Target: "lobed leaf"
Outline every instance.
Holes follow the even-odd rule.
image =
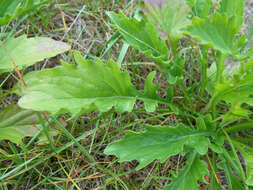
[[[199,186],[198,181],[204,181],[204,177],[207,176],[208,176],[209,172],[208,171],[208,167],[206,163],[202,160],[200,160],[199,156],[195,153],[193,153],[190,158],[187,162],[183,169],[181,170],[177,176],[172,178],[172,182],[164,189],[167,190],[176,190],[174,189],[183,190],[195,190],[199,189]]]
[[[242,66],[241,65],[242,70],[240,70],[237,72],[231,77],[227,79],[225,79],[223,83],[220,83],[215,86],[217,93],[214,98],[215,98],[217,103],[219,100],[223,100],[232,105],[232,110],[234,107],[234,112],[238,111],[243,112],[243,110],[242,109],[238,110],[238,106],[239,107],[244,103],[249,104],[247,105],[253,106],[253,96],[252,98],[253,93],[252,88],[253,90],[253,71],[252,73],[253,65],[253,59],[251,59],[251,60]]]
[[[161,64],[164,62],[168,61],[169,50],[168,49],[165,42],[160,39],[159,38],[155,29],[153,25],[149,22],[143,20],[139,21],[134,18],[127,18],[125,15],[121,14],[117,14],[112,12],[108,12],[107,14],[115,26],[123,36],[126,42],[128,43],[156,62]]]
[[[3,45],[4,46],[0,45],[0,70],[13,70],[14,68],[12,61],[13,60],[18,67],[27,66],[29,66],[37,62],[57,55],[58,54],[68,51],[71,47],[67,44],[62,42],[56,41],[52,39],[43,37],[28,38],[24,35],[17,38],[11,38],[4,42],[3,41]]]
[[[230,17],[235,17],[235,22],[238,27],[240,27],[242,24],[244,20],[243,16],[244,10],[244,6],[245,0],[238,0],[234,1],[228,0],[222,0],[220,4],[220,7],[219,12],[223,13],[229,16]]]
[[[236,34],[239,30],[235,23],[235,18],[233,17],[229,17],[228,19],[227,15],[216,13],[212,16],[211,20],[210,18],[201,18],[195,17],[193,20],[193,25],[190,26],[184,31],[188,34],[195,38],[198,38],[202,44],[206,44],[210,45],[215,49],[220,51],[224,54],[229,54],[238,53],[239,48],[238,44],[241,39],[240,38],[238,42],[235,38]]]
[[[185,4],[184,0],[170,0],[160,1],[156,3],[155,4],[156,1],[151,2],[147,0],[146,3],[148,6],[148,11],[147,15],[149,19],[159,31],[161,31],[167,34],[171,40],[176,40],[181,38],[182,37],[182,33],[181,29],[184,28],[191,23],[189,19],[187,18],[189,11],[189,7]]]
[[[51,113],[64,113],[68,112],[74,115],[81,113],[85,113],[96,110],[103,112],[110,110],[113,107],[119,112],[131,111],[137,99],[143,100],[145,103],[147,111],[153,111],[159,101],[159,103],[171,104],[156,96],[155,88],[151,82],[154,74],[149,75],[146,85],[146,90],[144,94],[136,90],[134,86],[131,83],[130,77],[127,71],[121,72],[117,64],[111,61],[106,65],[102,61],[98,60],[96,62],[89,60],[84,60],[80,54],[76,53],[75,58],[78,65],[70,65],[65,63],[61,66],[54,68],[31,73],[24,77],[28,87],[24,89],[24,96],[20,99],[19,104],[21,107],[38,111],[47,111]]]
[[[156,159],[158,159],[162,162],[166,161],[170,156],[176,155],[183,152],[185,146],[189,146],[194,149],[200,154],[204,154],[207,152],[210,142],[206,137],[212,133],[208,131],[198,130],[193,130],[186,126],[181,124],[176,127],[172,127],[164,126],[165,127],[157,126],[159,127],[149,126],[147,127],[146,131],[136,133],[136,132],[129,131],[124,138],[118,141],[112,143],[107,146],[105,150],[105,154],[109,155],[113,155],[117,156],[120,160],[120,162],[136,160],[140,163],[136,169],[138,170],[144,167],[149,164]]]

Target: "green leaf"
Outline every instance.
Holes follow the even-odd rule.
[[[34,112],[30,110],[25,110],[18,107],[14,105],[11,105],[6,108],[0,112],[0,140],[9,140],[15,143],[20,144],[22,139],[25,137],[35,135],[40,129],[38,118]]]
[[[117,14],[112,12],[108,12],[107,14],[112,22],[114,23],[116,27],[123,36],[126,42],[128,43],[156,62],[162,64],[167,61],[168,61],[169,51],[166,45],[165,41],[163,41],[159,38],[155,29],[153,25],[149,22],[143,20],[139,21],[134,18],[127,18],[125,15],[121,14]]]
[[[175,189],[182,190],[198,190],[199,188],[198,180],[203,181],[204,181],[204,177],[207,176],[208,176],[209,172],[208,171],[208,167],[206,163],[202,160],[200,160],[199,156],[195,153],[193,153],[190,158],[187,162],[183,169],[182,169],[176,177],[173,177],[172,182],[164,189],[169,190],[177,190]]]
[[[229,163],[225,158],[221,157],[222,161],[218,163],[218,167],[223,170],[224,170],[224,171],[226,178],[226,179],[229,189],[234,190],[232,189],[240,190],[244,190],[244,188],[241,183],[240,179],[238,179],[238,177],[234,175],[234,173],[232,171],[230,165],[229,167]]]
[[[154,71],[150,73],[146,79],[145,83],[144,92],[144,96],[150,99],[151,100],[147,100],[144,102],[145,108],[148,112],[154,112],[158,104],[158,101],[153,101],[156,99],[158,100],[160,98],[158,94],[155,92],[159,89],[159,85],[156,85],[152,82],[155,76],[156,72]]]
[[[238,27],[240,27],[242,24],[244,20],[243,16],[244,10],[244,4],[245,0],[238,0],[234,1],[228,0],[222,0],[220,4],[220,7],[219,12],[227,14],[230,17],[235,17],[235,22]]]
[[[193,14],[196,16],[201,18],[208,17],[210,12],[211,6],[211,0],[188,0],[188,4],[192,9]]]
[[[252,150],[246,150],[244,146],[243,148],[243,144],[239,149],[241,153],[243,156],[244,160],[246,164],[246,175],[247,179],[246,180],[246,184],[250,186],[253,186],[253,154]]]
[[[164,75],[166,76],[167,80],[170,85],[174,85],[179,79],[183,80],[183,74],[185,71],[185,62],[186,62],[184,58],[179,54],[177,54],[174,58],[174,60],[169,63],[168,68],[168,69],[164,71],[165,73]]]
[[[250,186],[253,186],[253,150],[251,146],[247,144],[242,143],[235,140],[233,140],[233,143],[240,152],[242,155],[246,165],[246,179],[245,183]]]
[[[146,131],[136,133],[129,130],[124,138],[109,145],[107,147],[105,150],[105,154],[110,155],[110,154],[115,155],[120,159],[120,162],[136,160],[140,163],[136,169],[138,170],[146,166],[156,159],[158,159],[162,162],[166,161],[170,156],[176,155],[183,152],[185,146],[189,146],[195,149],[198,153],[203,154],[207,152],[210,142],[206,136],[208,136],[211,134],[209,131],[193,130],[190,128],[181,124],[176,127],[162,126],[155,127],[153,126],[147,126]]]
[[[245,110],[239,109],[238,108],[244,103],[249,104],[247,105],[253,106],[253,96],[252,98],[253,93],[252,88],[253,90],[253,71],[252,73],[253,65],[253,59],[250,60],[250,61],[245,64],[242,64],[241,68],[242,69],[237,72],[231,77],[227,79],[224,79],[224,82],[222,83],[217,84],[215,87],[217,94],[213,97],[215,103],[221,100],[223,100],[231,104],[231,110],[235,115],[239,115],[243,114],[244,115]]]
[[[38,0],[1,0],[0,3],[0,26],[8,23],[19,16],[31,10],[41,4],[45,2]]]
[[[0,140],[9,140],[17,144],[21,143],[23,138],[26,137],[31,137],[38,133],[38,132],[42,130],[42,127],[38,117],[37,116],[36,112],[35,112],[31,110],[26,110],[19,107],[15,105],[11,105],[7,107],[0,111]],[[50,143],[45,133],[42,131],[38,137],[39,138],[38,145],[42,145]],[[59,131],[51,127],[47,130],[49,131],[51,137],[55,136],[59,134]]]
[[[181,29],[184,28],[191,23],[187,18],[189,12],[189,8],[184,2],[184,0],[168,0],[168,1],[159,6],[159,4],[155,5],[148,3],[148,11],[147,15],[149,19],[156,26],[158,30],[165,32],[169,37],[171,39],[176,40],[174,39],[179,39],[182,37],[182,33]]]
[[[252,154],[247,154],[245,155],[244,153],[244,157],[246,164],[247,177],[246,184],[250,186],[253,186],[253,154],[251,153]]]
[[[234,16],[229,18],[225,15],[219,14],[220,13],[216,13],[211,17],[213,18],[205,18],[203,19],[196,17],[193,20],[193,25],[190,26],[184,31],[188,34],[195,38],[198,38],[202,44],[206,44],[210,45],[215,49],[220,51],[224,54],[229,54],[238,53],[239,48],[237,44],[238,42],[235,38],[238,31],[239,33],[239,29],[235,24]]]
[[[4,42],[3,45],[4,46],[0,45],[0,70],[13,70],[14,68],[12,61],[13,60],[18,67],[27,66],[29,66],[39,61],[52,57],[69,50],[70,46],[65,43],[53,40],[49,38],[42,37],[28,38],[24,35],[17,38],[12,38]]]
[[[63,63],[63,65],[52,69],[48,69],[28,74],[25,79],[27,86],[24,90],[24,96],[20,99],[19,104],[21,107],[38,111],[47,111],[51,113],[64,113],[68,112],[74,115],[81,113],[85,113],[96,110],[103,112],[110,110],[113,106],[118,112],[132,111],[136,99],[143,100],[148,111],[153,111],[158,102],[170,105],[172,105],[155,95],[156,87],[152,85],[152,82],[154,74],[151,74],[148,78],[145,87],[145,93],[143,94],[135,89],[135,87],[131,84],[131,80],[128,71],[121,72],[117,64],[112,61],[105,65],[100,59],[95,62],[90,60],[84,60],[80,54],[76,53],[75,58],[78,65],[72,65]]]

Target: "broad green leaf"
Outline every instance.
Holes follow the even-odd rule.
[[[43,1],[37,0],[1,0],[0,3],[0,26],[8,23],[12,20],[25,13],[29,11],[35,7],[43,3]],[[46,1],[44,0],[44,1],[45,3]]]
[[[24,96],[20,99],[19,104],[21,107],[38,111],[47,111],[53,113],[64,113],[68,112],[74,115],[97,110],[104,112],[109,110],[113,107],[120,112],[131,111],[137,99],[144,101],[147,111],[153,111],[157,104],[158,103],[164,103],[170,105],[170,103],[164,101],[155,94],[155,86],[152,85],[152,78],[154,74],[148,77],[145,88],[146,89],[144,94],[136,90],[134,86],[131,83],[130,77],[127,71],[121,72],[117,64],[112,61],[106,64],[99,60],[95,62],[90,60],[84,60],[80,54],[76,53],[75,58],[78,65],[72,65],[63,63],[63,65],[52,69],[48,69],[28,74],[25,79],[27,86],[24,90]]]
[[[235,21],[237,26],[240,27],[243,22],[244,18],[243,19],[244,8],[244,4],[245,0],[237,0],[233,1],[229,0],[222,0],[220,4],[220,7],[219,12],[227,14],[230,17],[235,17]]]
[[[29,110],[20,109],[19,107],[12,105],[4,109],[4,110],[0,111],[0,140],[9,140],[15,143],[19,144],[24,137],[31,136],[35,135],[40,129],[40,127],[38,119],[36,115],[33,111]]]
[[[171,0],[163,1],[163,3],[155,3],[155,1],[152,1],[146,0],[146,4],[148,5],[148,11],[147,15],[149,19],[152,23],[153,22],[154,26],[157,26],[158,31],[162,31],[166,33],[169,37],[169,38],[174,40],[179,39],[182,37],[182,33],[181,29],[184,28],[191,23],[189,19],[187,18],[189,11],[189,7],[185,4],[184,0]]]
[[[199,17],[201,18],[208,17],[210,12],[211,6],[211,0],[188,0],[188,4],[192,9],[192,11],[194,15]]]
[[[213,18],[205,18],[203,19],[196,17],[193,20],[193,25],[190,26],[184,31],[188,34],[195,38],[198,38],[202,44],[206,44],[210,45],[215,49],[220,51],[224,54],[229,54],[238,53],[239,48],[238,46],[239,41],[235,39],[236,35],[239,30],[235,23],[234,17],[229,17],[228,19],[227,15],[216,13],[211,17]]]
[[[176,155],[183,152],[185,145],[195,149],[198,153],[203,154],[207,152],[210,142],[207,136],[211,135],[211,132],[207,131],[197,130],[193,130],[190,128],[181,124],[176,127],[164,126],[157,126],[159,127],[149,126],[147,127],[146,131],[141,132],[137,132],[128,131],[125,137],[118,141],[114,142],[107,146],[105,150],[105,154],[110,155],[116,155],[120,160],[120,162],[136,160],[140,163],[136,169],[138,170],[142,168],[149,164],[156,159],[158,159],[162,162],[166,161],[170,156]]]
[[[37,62],[57,55],[58,54],[68,51],[71,47],[65,43],[53,40],[53,39],[42,37],[28,38],[24,35],[17,38],[11,38],[3,43],[3,47],[1,44],[0,47],[0,70],[13,70],[14,68],[13,64],[11,60],[12,59],[18,67],[27,66],[29,66]]]
[[[226,59],[224,63],[224,67],[223,74],[222,74],[224,78],[228,78],[234,75],[240,68],[240,62],[228,59]],[[207,87],[206,87],[209,94],[212,94],[214,90],[215,86],[216,77],[217,71],[217,66],[214,62],[207,70],[207,76],[208,78]]]
[[[220,135],[216,133],[216,129],[217,127],[215,122],[213,121],[211,116],[209,115],[203,115],[196,118],[196,128],[199,130],[204,130],[213,131],[214,133],[210,138],[212,143],[209,146],[209,148],[213,151],[217,153],[222,153],[223,151],[222,146],[223,148],[224,140],[224,136]]]
[[[36,112],[35,112],[31,110],[26,110],[19,107],[15,105],[11,105],[7,107],[0,111],[0,140],[9,140],[17,144],[21,143],[23,138],[26,137],[33,136],[37,133],[42,130],[42,127],[38,117],[37,116]],[[39,139],[38,144],[42,145],[47,144],[49,143],[48,139],[45,133],[42,131],[38,137]],[[59,134],[59,131],[51,127],[48,131],[51,137],[55,136]]]
[[[222,146],[223,148],[224,140],[224,136],[221,135],[217,133],[216,134],[217,124],[212,118],[211,115],[203,115],[196,118],[196,128],[200,130],[204,130],[213,131],[214,133],[210,138],[212,143],[209,146],[209,148],[213,151],[217,153],[222,153],[223,151]]]
[[[127,18],[125,15],[121,14],[117,14],[112,12],[108,12],[110,13],[107,13],[110,19],[119,31],[123,36],[126,42],[128,43],[156,62],[162,64],[167,61],[168,61],[169,51],[166,45],[165,41],[163,41],[159,38],[155,29],[153,25],[149,22],[143,20],[139,21],[134,18]]]
[[[253,106],[253,96],[252,98],[253,93],[252,88],[253,90],[253,71],[252,73],[253,65],[253,59],[250,60],[250,61],[240,67],[243,68],[240,70],[231,77],[227,79],[224,79],[224,82],[216,85],[215,88],[217,92],[213,99],[215,99],[215,103],[219,101],[219,100],[223,100],[231,104],[231,111],[236,115],[240,115],[244,112],[243,111],[242,109],[237,109],[244,103],[245,103],[251,106]]]
[[[235,104],[231,106],[230,110],[225,113],[220,117],[222,117],[222,121],[221,125],[224,126],[232,123],[241,119],[249,119],[248,116],[251,112],[248,110],[240,106],[242,105],[239,104]]]
[[[199,156],[195,153],[193,153],[190,158],[187,162],[183,169],[181,170],[177,176],[172,178],[172,182],[164,189],[167,190],[198,190],[199,188],[198,180],[199,181],[205,181],[204,178],[204,177],[209,175],[208,168],[207,164],[202,160],[200,160]]]

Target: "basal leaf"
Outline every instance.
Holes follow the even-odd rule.
[[[12,20],[32,9],[37,6],[43,3],[43,1],[43,0],[1,0],[0,3],[0,26],[8,23]],[[45,2],[46,2],[45,0],[44,1]]]
[[[12,105],[4,109],[4,110],[0,111],[0,140],[9,140],[15,143],[19,144],[24,137],[31,136],[35,135],[40,129],[39,123],[38,119],[36,115],[33,111],[29,110],[20,109],[19,107]]]
[[[123,36],[126,42],[128,43],[156,62],[161,64],[164,62],[168,61],[169,50],[168,49],[165,42],[160,39],[159,38],[155,29],[153,25],[149,22],[143,20],[139,21],[134,18],[127,18],[125,15],[121,14],[117,14],[112,12],[108,12],[110,13],[107,13],[110,19],[119,31]]]
[[[238,50],[237,41],[235,38],[236,33],[240,31],[239,30],[235,23],[234,17],[229,17],[228,19],[227,15],[216,13],[211,17],[213,18],[201,18],[195,17],[193,20],[193,25],[190,26],[185,30],[187,34],[188,34],[195,38],[198,38],[202,44],[206,44],[210,45],[215,49],[220,51],[224,54],[229,54],[238,53]]]
[[[230,17],[235,17],[236,22],[235,20],[237,26],[240,27],[243,22],[244,18],[243,19],[244,8],[244,4],[245,0],[238,0],[234,1],[228,0],[222,0],[220,4],[220,7],[219,12],[227,14]]]
[[[26,110],[19,107],[15,105],[11,105],[7,107],[0,111],[0,141],[3,140],[9,140],[17,144],[20,144],[23,138],[26,137],[33,136],[43,129],[42,128],[42,127],[38,117],[37,116],[36,112],[35,112],[31,110]],[[45,133],[42,131],[38,137],[39,139],[38,144],[42,145],[50,143]],[[51,127],[48,131],[51,137],[55,136],[59,134],[59,131]]]
[[[3,47],[1,44],[0,47],[0,70],[13,70],[14,68],[13,64],[11,60],[12,59],[18,67],[27,66],[29,66],[39,61],[41,61],[46,58],[52,57],[69,50],[70,46],[65,43],[53,40],[53,39],[42,37],[28,38],[24,35],[17,38],[11,38],[3,43]]]
[[[204,177],[207,176],[208,176],[209,172],[208,171],[208,167],[206,163],[202,160],[200,160],[199,156],[195,153],[193,153],[190,158],[187,162],[183,169],[182,169],[176,177],[173,177],[172,182],[164,189],[167,190],[177,190],[175,189],[182,190],[198,190],[199,188],[198,180],[199,181],[204,181]]]
[[[210,141],[206,136],[210,135],[210,132],[206,131],[197,130],[193,130],[183,125],[180,125],[176,127],[170,127],[166,126],[160,127],[148,126],[146,131],[136,133],[136,132],[129,131],[124,138],[109,145],[107,147],[105,150],[105,154],[110,155],[110,154],[115,155],[120,159],[120,162],[136,160],[140,163],[138,164],[137,170],[142,168],[149,164],[156,159],[158,159],[162,162],[166,161],[170,156],[179,154],[179,153],[183,152],[184,148],[186,145],[191,147],[201,154],[205,154],[207,152]]]
[[[84,60],[80,54],[76,53],[75,58],[78,65],[70,65],[65,63],[61,66],[54,68],[31,73],[24,77],[28,87],[24,89],[24,96],[20,99],[19,104],[23,108],[41,111],[47,111],[53,113],[64,113],[69,112],[74,115],[80,113],[88,112],[96,110],[103,112],[110,110],[113,106],[119,112],[131,111],[132,110],[136,100],[139,99],[144,101],[148,111],[153,111],[157,104],[157,102],[161,103],[170,104],[157,97],[154,96],[155,91],[154,86],[151,84],[152,76],[147,79],[146,88],[151,87],[143,94],[136,90],[134,86],[131,83],[130,77],[127,71],[121,72],[117,64],[111,61],[107,64],[102,63],[99,59],[95,62],[90,60]]]
[[[181,29],[185,27],[191,23],[189,19],[187,18],[189,11],[189,7],[185,4],[184,0],[169,0],[156,3],[154,3],[158,1],[152,1],[146,0],[146,4],[148,5],[148,11],[147,15],[149,19],[152,23],[153,22],[154,26],[157,26],[157,29],[166,33],[169,37],[169,38],[174,40],[182,37],[182,33]]]

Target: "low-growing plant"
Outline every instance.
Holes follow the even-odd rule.
[[[129,18],[121,13],[108,12],[108,15],[113,25],[124,38],[125,42],[140,51],[155,63],[157,71],[163,74],[168,83],[167,97],[162,97],[157,93],[161,87],[153,82],[156,75],[156,71],[151,72],[146,78],[143,90],[138,90],[131,82],[130,74],[127,70],[122,71],[118,64],[111,60],[106,65],[101,59],[85,60],[79,52],[73,53],[77,65],[72,65],[62,61],[62,66],[28,73],[24,77],[27,87],[21,87],[19,94],[23,97],[19,100],[19,106],[25,109],[46,112],[57,114],[69,113],[74,116],[93,111],[107,112],[112,109],[119,113],[132,111],[137,100],[143,101],[146,112],[155,112],[157,107],[162,104],[169,107],[174,113],[178,119],[175,125],[167,126],[143,126],[143,131],[128,131],[124,138],[108,145],[105,150],[105,154],[118,156],[120,162],[136,160],[140,163],[136,169],[141,169],[157,159],[161,162],[165,162],[169,157],[176,155],[183,155],[187,161],[177,174],[172,176],[169,185],[164,189],[195,190],[202,185],[207,185],[209,190],[223,189],[219,176],[220,170],[225,174],[228,189],[238,190],[251,189],[253,185],[253,170],[251,165],[253,161],[252,135],[244,132],[253,127],[252,115],[253,97],[253,67],[252,50],[248,46],[246,35],[239,33],[243,27],[243,20],[244,0],[231,1],[225,0],[219,2],[207,0],[169,0],[145,0],[146,5],[143,16]],[[193,52],[197,50],[198,57],[192,58],[189,52]],[[195,73],[190,75],[187,70],[190,66]],[[193,81],[192,76],[196,77]]]
[[[0,35],[0,74],[1,74],[15,70],[22,81],[24,86],[25,84],[19,70],[32,65],[47,58],[53,57],[70,49],[69,45],[63,42],[61,42],[45,37],[31,37],[29,38],[25,35],[20,36],[15,38],[10,36],[3,38],[4,35]],[[29,136],[33,136],[41,131],[42,127],[35,111],[25,110],[15,105],[10,105],[0,112],[0,140],[7,139],[18,144],[22,143],[22,138]],[[28,13],[33,8],[39,8],[40,5],[47,2],[48,0],[41,1],[39,0],[21,0],[6,1],[4,0],[0,2],[0,26],[7,24],[17,17]],[[43,132],[40,136],[39,134],[41,144],[47,140]],[[52,135],[56,135],[57,131],[51,130]],[[1,82],[0,89],[3,83]]]

